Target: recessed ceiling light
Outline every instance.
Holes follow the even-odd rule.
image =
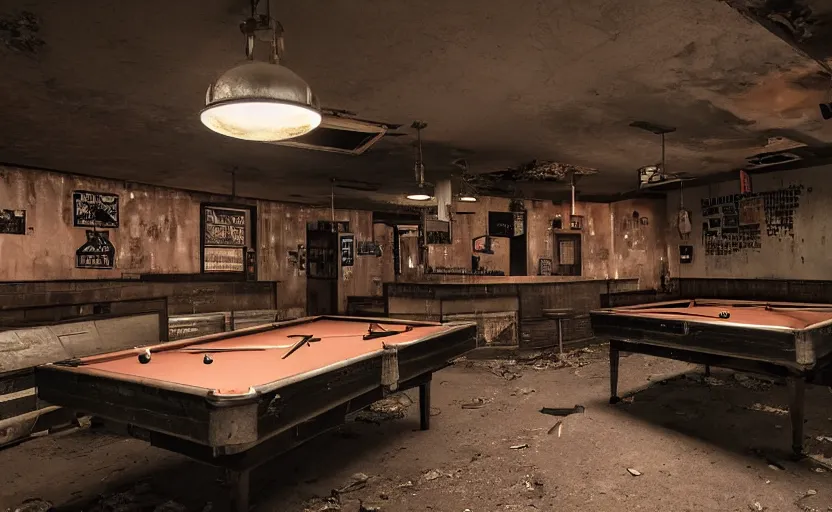
[[[427,201],[431,199],[431,196],[423,193],[414,193],[416,194],[411,194],[406,196],[408,200],[421,201]]]
[[[464,196],[460,196],[458,200],[461,202],[477,202],[477,198],[473,196],[467,195],[462,195]]]

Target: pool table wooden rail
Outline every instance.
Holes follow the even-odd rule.
[[[683,320],[676,318],[660,318],[656,316],[639,316],[639,310],[662,305],[683,305],[690,301],[674,301],[672,302],[592,311],[591,322],[595,336],[633,343],[641,343],[656,346],[708,353],[716,356],[739,357],[789,366],[797,371],[811,370],[821,360],[832,354],[832,319],[810,325],[802,329],[787,328],[774,326],[739,324],[726,319],[714,319],[691,317]],[[725,301],[726,306],[742,301]],[[832,306],[828,307],[832,318]],[[794,305],[783,303],[776,306]]]
[[[95,371],[84,367],[49,365],[40,367],[35,371],[39,394],[42,399],[119,423],[172,436],[211,448],[216,457],[245,451],[268,438],[277,435],[340,405],[380,388],[385,353],[374,352],[256,387],[252,396],[227,398],[214,396],[204,388]],[[420,338],[417,342],[397,344],[398,382],[411,381],[441,369],[451,360],[473,348],[476,342],[476,324],[446,324],[447,330]],[[322,319],[416,326],[437,326],[437,323],[327,316],[302,319],[166,344],[165,349],[187,346],[245,335]],[[392,386],[381,391],[380,397],[397,389]]]

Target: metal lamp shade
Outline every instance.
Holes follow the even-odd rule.
[[[208,88],[206,95],[206,107],[201,111],[200,118],[205,126],[220,134],[240,139],[265,142],[284,140],[303,135],[317,128],[322,121],[318,101],[305,81],[289,69],[280,65],[261,62],[246,62],[227,71]]]

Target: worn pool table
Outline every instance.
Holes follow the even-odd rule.
[[[421,429],[429,428],[431,374],[476,346],[476,325],[472,323],[442,324],[381,319],[322,316],[289,321],[237,331],[45,365],[36,369],[38,396],[47,402],[92,414],[126,428],[128,433],[156,445],[230,470],[230,475],[235,479],[234,496],[237,510],[248,510],[248,476],[251,469],[299,443],[342,423],[346,414],[360,410],[393,391],[419,386]]]
[[[610,360],[611,404],[618,401],[618,379],[619,353],[623,351],[646,354],[705,365],[707,371],[714,366],[787,378],[790,395],[790,412],[792,428],[792,449],[798,457],[803,451],[804,395],[805,382],[827,379],[832,357],[832,305],[771,302],[698,299],[665,302],[591,311],[591,325],[596,336],[610,339]]]

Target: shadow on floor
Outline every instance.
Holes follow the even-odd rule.
[[[333,487],[325,485],[336,475],[343,472],[351,461],[374,452],[381,453],[389,450],[391,444],[400,443],[403,437],[418,434],[419,421],[410,414],[407,418],[388,421],[381,424],[350,422],[336,430],[319,436],[259,467],[252,472],[251,503],[256,507],[258,502],[279,500],[282,495],[290,496],[301,485],[309,495],[328,495]],[[157,506],[171,499],[184,508],[163,509],[167,512],[209,510],[216,512],[229,509],[230,495],[225,483],[223,470],[181,457],[175,457],[160,470],[157,464],[140,478],[116,477],[110,480],[103,495],[96,498],[79,500],[57,508],[58,512],[113,512],[120,509],[134,512],[159,510]],[[88,436],[105,435],[93,431],[80,434]],[[349,483],[340,481],[337,486]]]
[[[648,384],[641,388],[622,395],[622,402],[614,405],[598,402],[598,407],[613,407],[619,412],[650,424],[681,433],[714,445],[722,449],[746,455],[750,454],[776,461],[789,459],[791,455],[791,430],[788,412],[788,395],[784,381],[724,370],[715,369],[707,379],[702,372],[690,372]],[[826,387],[807,386],[805,422],[804,430],[806,453],[832,458],[832,395]]]

